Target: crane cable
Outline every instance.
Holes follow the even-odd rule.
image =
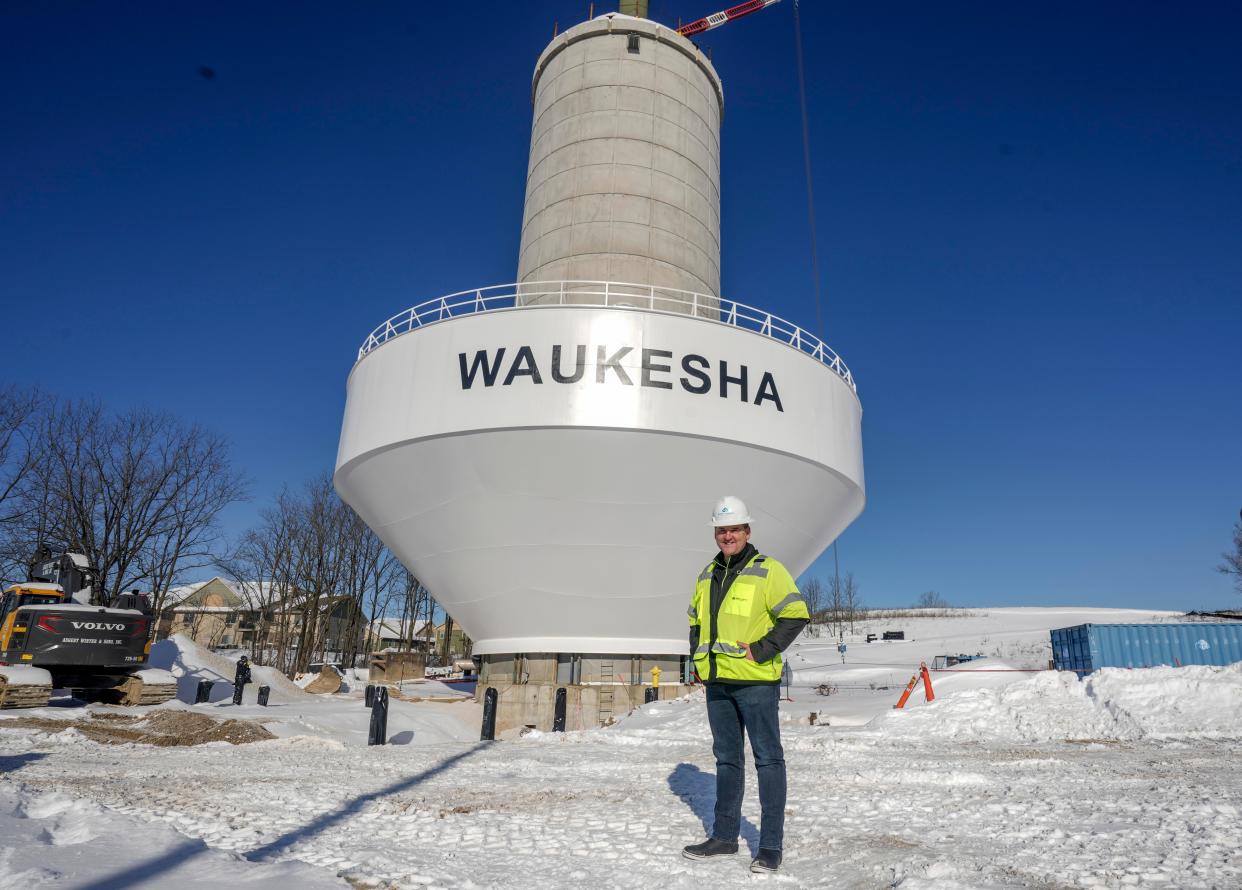
[[[807,197],[816,321],[816,335],[823,342],[824,331],[821,289],[821,276],[817,243],[817,232],[812,172],[805,75],[800,20],[800,0],[794,0],[794,27],[802,132],[802,138]],[[840,594],[840,579],[837,538],[833,540],[834,582],[838,597]]]
[[[816,335],[822,340],[824,335],[821,293],[821,279],[817,245],[817,234],[811,162],[809,128],[800,19],[799,2],[794,0],[794,13],[795,40],[802,130],[802,137],[807,196],[816,319]]]

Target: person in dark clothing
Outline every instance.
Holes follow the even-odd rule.
[[[688,613],[690,624],[690,647],[696,674],[706,685],[708,715],[717,767],[717,793],[712,834],[705,842],[684,847],[682,855],[694,860],[737,853],[744,785],[744,734],[750,738],[757,772],[762,813],[759,848],[751,864],[751,872],[776,872],[782,860],[786,773],[779,729],[779,697],[784,651],[809,622],[809,612],[789,572],[777,561],[760,554],[750,542],[750,518],[744,502],[730,495],[719,502],[713,515],[714,537],[720,551],[699,576]]]
[[[233,701],[234,705],[241,705],[243,696],[244,686],[252,681],[251,674],[251,670],[247,656],[243,655],[238,660],[235,673]]]

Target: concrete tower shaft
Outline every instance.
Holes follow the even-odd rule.
[[[719,131],[723,108],[723,86],[710,61],[688,40],[653,21],[609,14],[578,25],[557,36],[540,55],[533,78],[534,115],[518,271],[519,282],[578,280],[627,282],[718,296],[720,287],[720,246]]]

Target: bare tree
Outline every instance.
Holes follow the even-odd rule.
[[[834,574],[828,585],[827,607],[832,635],[840,635],[842,631],[846,605],[845,588],[842,577]]]
[[[232,469],[227,444],[218,437],[198,431],[198,435],[183,444],[170,473],[165,519],[157,525],[139,556],[138,565],[145,570],[157,613],[161,610],[169,588],[183,580],[187,574],[213,564],[222,551],[222,538],[218,518],[226,507],[246,498],[246,481]]]
[[[339,499],[327,474],[311,480],[298,492],[282,491],[273,505],[260,511],[261,523],[246,533],[224,564],[227,572],[242,585],[267,586],[263,613],[262,646],[271,650],[274,664],[289,673],[305,672],[313,660],[339,656],[345,665],[355,666],[367,643],[367,626],[384,617],[399,591],[405,595],[404,609],[417,608],[419,586],[359,516]]]
[[[365,650],[368,654],[375,649],[374,633],[378,622],[382,621],[396,601],[399,583],[403,580],[399,576],[407,573],[390,551],[383,547],[377,559],[376,571],[371,575],[370,584],[365,594],[366,602],[366,614],[368,623]]]
[[[189,636],[201,645],[211,648],[220,645],[226,626],[217,613],[212,613],[197,611],[193,613],[188,625]]]
[[[244,497],[245,481],[231,466],[227,443],[217,435],[159,412],[138,410],[110,416],[98,402],[65,402],[52,408],[41,418],[34,434],[42,441],[42,456],[22,485],[23,516],[19,534],[31,543],[85,555],[95,603],[107,605],[115,594],[139,583],[153,590],[161,605],[167,590],[186,569],[204,564],[218,540],[218,516],[224,508]]]
[[[11,385],[0,389],[0,580],[7,582],[24,580],[29,557],[37,543],[26,539],[22,531],[33,503],[25,495],[25,488],[44,456],[43,442],[37,433],[37,413],[43,397],[37,390],[27,390]]]
[[[429,592],[413,574],[401,567],[398,572],[400,579],[400,591],[402,606],[400,627],[402,636],[399,646],[399,651],[410,651],[415,650],[420,631],[430,618],[432,599]],[[424,610],[427,614],[424,618]]]
[[[323,657],[326,653],[327,633],[345,571],[345,561],[341,558],[346,529],[351,513],[335,493],[329,476],[325,474],[307,484],[295,536],[293,575],[294,586],[301,596],[301,619],[293,668],[295,672],[306,672],[316,653]]]
[[[300,508],[299,499],[286,490],[279,494],[272,505],[261,510],[259,524],[243,535],[231,554],[220,560],[221,567],[234,581],[244,600],[258,615],[251,654],[287,672],[292,670],[294,641],[300,596],[294,586],[293,572]]]
[[[1216,569],[1223,574],[1232,576],[1236,590],[1242,594],[1242,520],[1234,525],[1233,536],[1233,550],[1222,553],[1223,561]]]
[[[802,587],[800,592],[813,622],[822,621],[824,617],[820,614],[824,606],[826,594],[822,581],[816,577],[811,577]]]
[[[358,653],[365,643],[366,631],[364,624],[377,615],[378,604],[391,596],[391,568],[395,560],[382,542],[354,511],[342,503],[346,512],[342,524],[341,558],[344,564],[341,584],[337,594],[348,598],[348,612],[342,632],[341,647],[342,659],[348,666],[357,666]],[[363,606],[369,599],[373,609],[369,612]]]
[[[11,385],[0,389],[0,522],[7,523],[13,521],[21,512],[18,502],[22,484],[31,473],[40,457],[33,421],[41,396],[35,391],[23,390]]]
[[[402,581],[400,623],[400,639],[398,643],[398,651],[409,651],[413,649],[413,642],[417,632],[419,612],[418,592],[421,588],[421,584],[413,574],[405,569]]]
[[[854,623],[862,618],[863,605],[856,580],[851,572],[847,572],[843,580],[841,594],[845,620],[849,623],[852,634]]]
[[[935,591],[926,591],[920,595],[915,605],[916,608],[927,609],[945,609],[949,608],[949,603],[942,595]]]
[[[442,657],[442,664],[451,666],[454,653],[452,647],[452,639],[454,624],[453,620],[450,614],[445,611],[443,652]]]

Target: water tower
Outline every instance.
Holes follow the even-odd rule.
[[[500,689],[499,728],[524,724],[550,729],[557,688],[568,689],[571,729],[622,714],[641,700],[653,666],[662,668],[661,694],[678,694],[688,649],[686,610],[695,577],[714,551],[708,516],[718,495],[741,495],[754,515],[755,543],[799,574],[862,512],[864,498],[859,402],[850,371],[826,345],[794,324],[720,295],[719,132],[725,94],[709,58],[676,31],[643,18],[610,13],[556,35],[537,60],[532,89],[534,113],[517,283],[477,288],[423,302],[387,320],[365,339],[350,375],[335,480],[338,491],[471,636],[481,673],[479,687]]]

